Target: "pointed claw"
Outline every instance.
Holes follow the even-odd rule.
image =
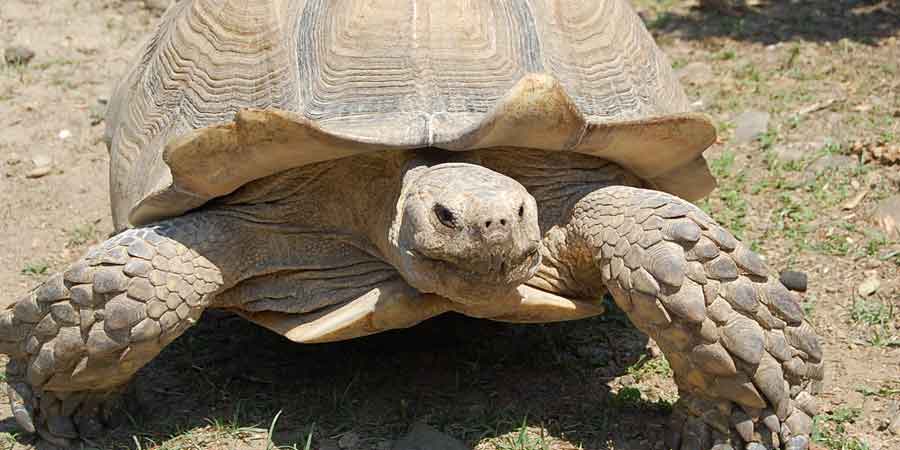
[[[23,397],[30,397],[31,393],[27,385],[20,383],[9,384],[7,391],[12,413],[18,425],[27,433],[35,433],[35,428],[32,411]]]
[[[27,433],[35,433],[35,428],[31,413],[27,407],[21,404],[16,404],[11,402],[11,407],[13,415],[20,428]]]

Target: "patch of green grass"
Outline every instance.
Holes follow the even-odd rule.
[[[819,154],[823,156],[828,155],[848,154],[850,152],[838,143],[832,141],[828,141],[819,151]]]
[[[632,386],[628,386],[620,389],[609,398],[610,405],[616,408],[640,408],[655,407],[667,413],[671,412],[673,405],[672,401],[662,398],[652,402],[645,400],[643,394],[639,388]]]
[[[790,69],[794,67],[801,52],[801,47],[795,44],[789,49],[788,54],[788,58],[783,65],[783,69]]]
[[[752,83],[754,84],[759,83],[764,80],[764,76],[758,68],[757,64],[753,63],[747,63],[737,69],[734,74],[736,78],[748,83]]]
[[[731,176],[734,165],[736,159],[736,155],[733,151],[725,150],[719,158],[712,159],[709,163],[710,169],[715,177],[718,179],[727,178]]]
[[[641,403],[642,397],[641,391],[635,387],[623,387],[611,397],[611,403],[619,407],[630,406],[635,406]]]
[[[684,67],[688,64],[687,60],[678,58],[680,59],[673,59],[671,63],[671,65],[672,69],[676,70]]]
[[[660,13],[654,18],[647,23],[647,28],[652,30],[655,29],[663,29],[665,28],[674,21],[676,16],[671,13],[665,12]]]
[[[0,445],[5,449],[11,449],[15,448],[18,443],[18,433],[1,432],[0,435]]]
[[[91,223],[87,223],[76,226],[68,232],[68,238],[67,247],[77,247],[86,244],[95,240],[98,234],[98,231],[95,225]]]
[[[813,294],[809,294],[805,300],[800,305],[803,310],[805,316],[810,317],[815,310],[816,302],[815,296]]]
[[[893,314],[890,307],[880,301],[876,301],[860,298],[855,301],[851,311],[851,319],[855,322],[867,325],[882,325],[891,320]]]
[[[732,60],[736,58],[736,51],[728,49],[724,49],[714,54],[714,58],[721,61],[727,61]]]
[[[770,216],[771,230],[782,235],[793,242],[800,249],[806,248],[806,238],[812,230],[810,224],[815,218],[815,211],[808,204],[789,192],[783,192],[777,196],[781,206],[773,210]]]
[[[744,233],[746,229],[745,219],[747,214],[748,205],[744,193],[737,188],[733,187],[729,187],[721,190],[717,195],[722,202],[725,208],[716,214],[717,219],[739,239],[744,240]]]
[[[773,148],[775,143],[778,141],[778,133],[774,130],[770,129],[756,139],[760,144],[762,149],[767,151]]]
[[[721,184],[713,196],[721,203],[721,207],[716,208],[708,199],[698,203],[700,207],[715,217],[723,226],[727,228],[740,239],[744,239],[744,232],[746,228],[745,219],[748,207],[744,192],[746,177],[743,171],[735,172],[735,164],[736,156],[734,152],[726,150],[719,158],[711,160],[709,164],[712,173]]]
[[[868,329],[868,341],[870,345],[877,347],[884,347],[900,345],[900,339],[892,333],[891,328],[895,313],[892,303],[884,303],[880,301],[860,298],[855,301],[851,310],[851,320],[859,324],[866,325]]]
[[[223,420],[219,418],[206,418],[212,430],[216,433],[221,434],[233,439],[243,439],[258,432],[260,428],[253,426],[241,426],[234,420]]]
[[[868,444],[856,438],[847,436],[846,424],[854,422],[861,415],[861,410],[857,408],[851,408],[843,407],[835,410],[835,411],[817,416],[814,420],[812,437],[813,441],[823,445],[832,450],[869,450],[870,448]]]
[[[832,234],[817,242],[813,247],[816,250],[834,256],[847,256],[850,252],[851,244],[843,234]]]
[[[25,267],[21,271],[22,274],[34,277],[40,277],[45,276],[49,270],[49,266],[46,262],[40,261],[33,262],[27,263]]]
[[[880,388],[875,389],[865,386],[860,386],[855,390],[867,397],[874,396],[888,398],[896,396],[900,396],[900,387],[895,387],[890,383],[886,383],[879,387]]]
[[[664,377],[670,377],[673,373],[668,361],[663,357],[653,358],[649,358],[645,355],[642,355],[637,362],[626,369],[626,372],[639,382],[648,377],[654,375],[658,375]]]
[[[809,183],[805,189],[820,206],[827,208],[834,207],[846,200],[850,195],[851,190],[850,179],[850,175],[839,170],[826,170],[816,176],[813,182]]]
[[[521,426],[514,436],[508,436],[496,443],[494,447],[498,450],[550,450],[550,445],[544,434],[543,426],[541,427],[540,434],[534,435],[534,433],[530,433],[527,424],[527,417],[522,422]]]

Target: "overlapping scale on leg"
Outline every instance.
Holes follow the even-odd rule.
[[[594,249],[601,275],[614,298],[638,328],[656,339],[673,368],[681,394],[673,416],[674,428],[670,446],[685,449],[782,448],[795,450],[807,448],[817,404],[814,395],[823,376],[822,352],[814,330],[805,320],[797,298],[769,273],[762,259],[696,207],[676,197],[661,192],[618,186],[601,189],[582,199],[573,214],[573,226]]]
[[[0,350],[11,357],[7,370],[10,398],[14,416],[25,431],[39,432],[42,437],[59,445],[102,428],[110,408],[132,375],[198,318],[214,293],[222,284],[221,274],[215,266],[192,250],[165,235],[161,228],[130,229],[93,248],[80,260],[61,273],[55,275],[0,314]]]

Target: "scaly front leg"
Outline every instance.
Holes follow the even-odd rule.
[[[7,371],[8,392],[14,417],[25,432],[36,432],[52,443],[66,447],[75,439],[95,435],[110,423],[121,392],[137,370],[158,354],[161,349],[194,323],[223,282],[220,269],[196,251],[215,244],[216,223],[200,216],[187,216],[144,228],[128,230],[102,243],[65,271],[55,275],[0,314],[0,351],[10,356]]]
[[[796,299],[767,269],[760,258],[695,206],[679,198],[661,192],[621,186],[603,187],[582,198],[574,207],[568,229],[574,245],[581,245],[591,256],[603,282],[633,324],[656,340],[673,369],[681,397],[673,413],[670,446],[674,449],[695,450],[740,448],[742,444],[748,449],[782,448],[792,450],[807,449],[817,402],[812,395],[823,376],[822,353],[814,331],[806,321]]]

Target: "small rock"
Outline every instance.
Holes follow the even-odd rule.
[[[634,385],[636,380],[635,380],[634,376],[630,375],[625,375],[620,378],[619,381],[622,386],[629,386]]]
[[[338,441],[338,446],[342,449],[351,449],[356,447],[360,440],[358,434],[352,431],[348,431],[342,435]]]
[[[436,430],[426,424],[420,423],[414,424],[409,433],[394,444],[392,450],[469,450],[463,443],[458,440]]]
[[[875,223],[883,230],[888,237],[893,239],[900,238],[900,195],[894,195],[881,201],[876,208],[872,218]]]
[[[43,167],[52,165],[52,160],[49,156],[45,155],[37,155],[32,158],[32,161],[35,167]]]
[[[744,143],[753,141],[768,131],[768,123],[770,118],[770,114],[766,112],[754,111],[747,111],[738,116],[735,120],[736,127],[733,140],[737,143]]]
[[[6,160],[6,164],[11,166],[16,165],[21,163],[22,161],[21,157],[17,154],[13,153],[8,156]]]
[[[4,52],[4,59],[7,64],[27,64],[34,58],[35,54],[31,49],[23,46],[14,45],[6,48]]]
[[[806,292],[808,285],[808,277],[806,273],[797,271],[787,270],[780,273],[780,280],[783,285],[790,290],[800,292]]]
[[[45,176],[51,173],[52,169],[50,166],[44,166],[42,167],[38,167],[31,170],[26,173],[26,177],[31,179],[40,178]]]
[[[64,129],[59,132],[58,137],[59,139],[64,140],[68,138],[72,135],[71,131],[67,129]]]
[[[857,291],[860,296],[868,296],[874,294],[880,287],[881,283],[878,277],[872,277],[867,279],[859,285]]]
[[[714,78],[714,74],[710,65],[703,62],[692,62],[676,71],[676,75],[683,83],[699,86],[707,85],[712,82]]]

